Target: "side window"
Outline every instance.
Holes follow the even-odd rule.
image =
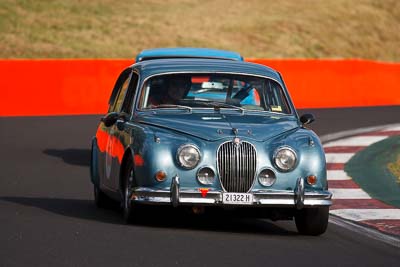
[[[131,113],[133,104],[135,104],[133,102],[135,94],[138,81],[138,74],[134,72],[133,72],[131,77],[129,86],[121,111],[122,112],[129,114]]]
[[[265,100],[264,100],[267,106],[267,109],[274,112],[284,113],[286,114],[290,113],[290,109],[285,97],[282,89],[279,84],[273,81],[269,80],[267,83],[265,92],[264,94]]]
[[[129,83],[130,77],[130,75],[132,71],[131,69],[125,69],[120,75],[115,85],[110,98],[109,103],[109,107],[108,112],[118,111],[120,111],[116,109],[118,99],[121,95],[121,92],[125,85],[125,90],[126,90]],[[125,95],[123,94],[122,94],[123,97]]]
[[[129,82],[130,80],[128,76],[128,79],[125,80],[119,92],[118,96],[114,105],[113,110],[114,112],[118,112],[121,111],[121,108],[126,94],[128,89]]]

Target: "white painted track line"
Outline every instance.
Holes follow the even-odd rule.
[[[392,127],[388,127],[383,130],[387,131],[400,131],[400,125],[398,126]]]
[[[400,124],[397,124],[351,130],[328,135],[321,138],[328,153],[326,153],[326,162],[329,163],[327,171],[327,179],[332,186],[329,190],[333,195],[334,209],[330,210],[331,219],[340,218],[345,220],[337,220],[342,224],[351,225],[351,229],[358,227],[362,228],[364,232],[369,231],[375,237],[380,234],[378,230],[383,232],[383,240],[390,240],[386,242],[391,243],[390,239],[397,234],[400,238],[400,233],[397,228],[400,220],[400,210],[394,207],[390,208],[390,205],[385,205],[378,200],[374,200],[370,195],[361,188],[357,188],[353,182],[351,177],[343,170],[344,166],[360,149],[381,141],[393,134],[393,131],[400,131]],[[388,131],[392,132],[389,136],[381,132]],[[400,248],[400,242],[396,245]],[[365,210],[361,207],[367,207]],[[400,241],[400,239],[395,240]]]
[[[341,217],[346,219],[355,221],[374,220],[400,220],[400,209],[339,209],[337,210],[331,210],[330,213]]]
[[[333,194],[333,199],[371,199],[371,197],[364,191],[360,188],[353,189],[355,188],[348,189],[344,189],[330,188],[329,191],[331,191]]]
[[[350,160],[351,157],[354,156],[354,153],[326,153],[326,162],[329,163],[345,163]]]
[[[345,171],[341,170],[327,170],[327,179],[330,180],[351,180],[351,176],[350,178]]]
[[[374,143],[378,142],[387,138],[387,136],[354,136],[356,137],[352,137],[334,141],[324,144],[324,147],[345,146],[368,146]]]

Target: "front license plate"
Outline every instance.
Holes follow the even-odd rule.
[[[245,204],[249,205],[253,203],[253,196],[252,194],[242,193],[223,193],[223,204]]]

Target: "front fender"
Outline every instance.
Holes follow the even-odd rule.
[[[161,189],[169,189],[172,177],[177,174],[178,168],[176,164],[175,155],[177,148],[182,144],[190,142],[186,137],[172,133],[157,131],[156,133],[143,131],[139,135],[135,135],[135,140],[133,145],[136,181],[138,186],[142,186],[153,187]],[[167,173],[167,180],[161,183],[155,180],[155,173],[161,170]]]
[[[326,165],[325,154],[321,143],[317,135],[313,131],[306,129],[300,129],[286,138],[285,145],[289,145],[290,147],[294,148],[297,153],[298,157],[298,164],[294,172],[300,177],[306,177],[310,175],[314,175],[318,177],[317,184],[313,185],[305,184],[306,188],[311,189],[324,190],[327,188]]]

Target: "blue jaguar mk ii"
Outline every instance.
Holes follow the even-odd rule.
[[[222,50],[179,48],[145,50],[137,56],[136,63],[122,71],[111,94],[108,113],[102,118],[92,143],[91,178],[94,185],[95,201],[98,206],[103,207],[112,199],[120,201],[123,208],[124,219],[129,223],[137,215],[135,211],[139,205],[170,205],[174,207],[186,206],[197,213],[215,209],[228,209],[272,219],[294,219],[299,233],[318,236],[326,231],[332,194],[328,191],[324,151],[316,134],[304,126],[314,121],[312,114],[298,115],[289,96],[281,75],[276,71],[266,66],[244,62],[239,54]]]

